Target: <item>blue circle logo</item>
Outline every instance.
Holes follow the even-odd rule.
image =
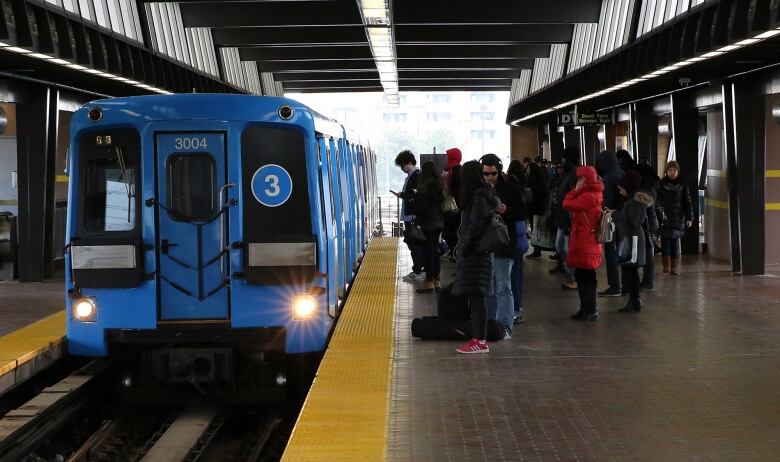
[[[275,164],[268,164],[258,169],[253,176],[251,181],[253,195],[257,201],[263,205],[270,207],[277,207],[283,205],[290,197],[292,192],[293,186],[291,177],[287,170],[280,166]]]

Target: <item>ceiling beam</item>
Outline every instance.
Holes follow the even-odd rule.
[[[369,59],[373,59],[370,47],[366,46],[359,47],[357,46],[342,47],[338,46],[331,46],[329,47],[245,47],[239,48],[239,54],[242,61],[283,60],[300,60]]]
[[[263,46],[267,47],[278,46],[282,47],[299,46],[368,46],[367,37],[363,25],[357,26],[327,26],[304,28],[300,28],[294,31],[287,27],[242,27],[216,28],[212,30],[212,36],[216,45],[225,47],[236,46]]]
[[[309,72],[277,72],[273,74],[276,81],[338,81],[361,80],[379,80],[379,73],[375,70],[369,71],[342,71],[320,72],[315,71]]]
[[[484,43],[484,44],[567,43],[571,41],[575,25],[563,24],[544,25],[536,24],[534,25],[496,25],[489,27],[468,25],[464,26],[436,25],[395,25],[396,44],[422,44],[426,45],[439,44],[461,44],[468,45]]]
[[[278,2],[243,2],[238,6],[232,6],[219,2],[209,2],[187,3],[181,4],[182,19],[185,27],[254,27],[285,26],[292,27],[334,25],[362,25],[362,20],[355,2],[309,2],[304,5],[294,5],[284,1]],[[289,30],[288,34],[297,34],[298,30]]]
[[[334,70],[339,71],[362,70],[372,71],[376,72],[376,65],[372,58],[367,60],[331,61],[257,61],[258,71],[263,72],[296,71],[313,71]]]
[[[394,24],[455,24],[459,25],[476,24],[560,24],[593,23],[598,21],[603,0],[546,0],[542,2],[535,0],[494,0],[476,3],[470,0],[392,0]]]
[[[414,79],[410,80],[400,80],[398,85],[402,88],[413,87],[429,87],[433,88],[444,87],[477,87],[481,86],[500,87],[505,87],[507,88],[511,86],[511,79],[487,79],[483,80],[473,79],[431,80],[423,79]]]
[[[467,70],[455,71],[457,70],[435,70],[431,69],[425,70],[409,70],[399,69],[399,79],[473,79],[496,78],[519,78],[520,74],[520,70],[515,69],[509,70],[495,70],[489,69]]]
[[[414,59],[425,58],[500,58],[506,59],[529,58],[546,58],[550,56],[551,45],[546,44],[521,44],[517,45],[396,45],[398,58]]]
[[[534,59],[459,59],[455,58],[433,59],[404,59],[398,58],[398,70],[427,69],[452,70],[462,69],[466,70],[493,69],[499,70],[530,69],[534,66]]]
[[[284,82],[284,87],[289,90],[294,89],[334,88],[360,88],[373,87],[382,88],[380,82],[377,78],[376,80],[354,81],[310,81],[306,82],[288,81]]]

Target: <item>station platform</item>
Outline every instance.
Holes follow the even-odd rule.
[[[657,274],[655,291],[643,293],[645,308],[640,314],[617,313],[626,298],[599,299],[599,322],[583,323],[568,319],[578,305],[576,291],[561,291],[559,277],[546,273],[553,263],[547,258],[525,261],[525,295],[526,323],[516,327],[512,340],[491,343],[489,355],[459,355],[454,350],[461,342],[424,341],[410,337],[410,323],[414,317],[435,314],[435,295],[417,295],[412,285],[399,280],[412,267],[404,243],[386,237],[373,242],[331,344],[294,431],[283,460],[448,460],[577,461],[776,460],[780,445],[775,433],[780,426],[780,402],[775,398],[780,385],[780,302],[774,296],[780,288],[778,277],[734,277],[727,265],[702,257],[684,257],[682,276]],[[391,286],[395,290],[394,322],[387,324],[387,297]],[[453,265],[443,266],[443,280],[452,279]]]
[[[40,283],[0,282],[0,396],[9,390],[21,384],[40,371],[45,369],[65,355],[65,312],[63,308],[64,292],[64,283],[49,281]]]

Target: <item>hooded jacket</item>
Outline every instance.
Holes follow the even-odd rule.
[[[660,186],[658,190],[658,201],[664,212],[668,220],[661,226],[660,231],[661,236],[673,239],[682,237],[685,232],[685,221],[693,221],[693,215],[691,199],[687,185],[678,176],[674,181],[666,175],[660,182]]]
[[[645,231],[643,226],[648,218],[647,210],[654,205],[654,200],[651,195],[643,191],[636,191],[625,200],[620,210],[613,213],[613,219],[617,226],[618,246],[623,239],[630,239],[637,238],[637,259],[636,263],[622,266],[645,266],[646,247],[648,244]]]
[[[567,266],[574,268],[593,270],[598,269],[602,262],[602,246],[596,238],[601,217],[601,209],[603,198],[604,185],[597,177],[596,171],[593,167],[581,166],[576,169],[576,179],[585,178],[585,183],[579,190],[575,188],[568,192],[563,202],[563,207],[571,216],[571,226]]]
[[[604,207],[614,210],[618,209],[620,205],[621,199],[618,188],[618,185],[622,179],[624,173],[620,168],[617,158],[609,151],[604,150],[597,155],[595,163],[598,175],[602,178],[604,185]]]

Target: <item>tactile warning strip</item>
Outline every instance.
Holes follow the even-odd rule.
[[[65,311],[63,310],[18,330],[4,336],[0,337],[0,376],[4,375],[13,370],[18,366],[55,347],[61,345],[64,341],[66,323],[65,318]]]
[[[373,238],[335,331],[306,400],[283,457],[282,461],[335,461],[354,460],[369,461],[384,460],[386,456],[393,335],[393,325],[396,289],[396,263],[398,243],[397,238]]]

